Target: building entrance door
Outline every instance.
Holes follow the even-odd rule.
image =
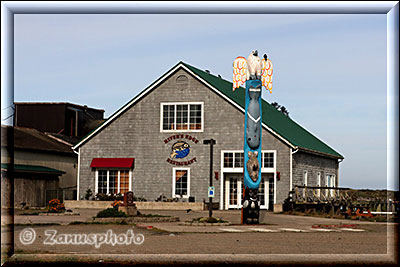
[[[236,209],[241,207],[241,189],[242,183],[241,179],[242,174],[228,174],[226,175],[225,184],[225,192],[226,208],[229,209]]]
[[[243,174],[235,173],[226,173],[225,176],[225,183],[224,187],[225,195],[225,209],[237,209],[242,207],[242,184]],[[262,209],[273,210],[274,198],[274,177],[272,173],[262,174],[262,177],[259,188],[258,193],[259,200],[261,205],[260,208]]]

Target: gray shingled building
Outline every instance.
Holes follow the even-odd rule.
[[[123,193],[131,189],[136,196],[152,201],[163,195],[168,198],[181,198],[184,202],[190,198],[196,202],[208,200],[210,149],[209,145],[204,145],[203,140],[213,138],[218,142],[214,147],[214,175],[215,197],[213,202],[219,203],[219,209],[240,208],[242,191],[244,116],[244,89],[240,88],[232,93],[232,83],[182,62],[180,62],[113,114],[105,122],[82,139],[73,149],[79,153],[78,186],[78,199],[83,199],[87,188],[96,193]],[[287,197],[294,185],[339,186],[339,163],[344,157],[263,100],[262,107],[262,181],[260,187],[261,208],[272,210],[275,204],[281,204]]]

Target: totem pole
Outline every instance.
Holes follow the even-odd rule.
[[[258,190],[261,179],[261,146],[262,140],[261,136],[262,132],[261,91],[263,85],[271,94],[272,90],[272,78],[273,70],[272,63],[264,53],[264,60],[259,59],[257,50],[253,50],[247,59],[243,57],[237,57],[233,64],[233,91],[240,86],[245,83],[246,90],[245,99],[245,114],[244,149],[244,167],[243,188],[242,211],[242,224],[259,224],[259,218],[260,202],[258,198]]]

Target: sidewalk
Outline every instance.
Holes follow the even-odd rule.
[[[380,223],[338,219],[323,218],[307,216],[299,216],[280,214],[275,214],[271,212],[261,211],[260,216],[260,225],[255,225],[251,226],[245,225],[240,225],[241,210],[217,210],[213,211],[213,216],[218,217],[230,222],[230,226],[193,226],[181,225],[186,221],[190,221],[195,218],[204,217],[208,217],[208,211],[200,211],[160,210],[139,210],[144,214],[154,214],[174,216],[179,217],[180,222],[158,222],[138,223],[137,227],[154,228],[169,232],[197,232],[201,233],[208,232],[224,232],[220,229],[230,229],[228,228],[239,229],[258,228],[274,230],[281,229],[300,229],[305,230],[309,229],[314,225],[320,224],[325,225],[355,224],[360,225],[389,225],[392,223]],[[72,222],[85,222],[95,216],[100,209],[74,209],[74,211],[80,215],[51,216],[31,215],[16,215],[14,218],[16,224],[49,224],[54,223],[56,224],[67,225]]]

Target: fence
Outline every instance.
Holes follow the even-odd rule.
[[[333,212],[341,212],[358,209],[361,211],[365,212],[369,211],[375,214],[397,214],[399,207],[398,201],[375,198],[376,199],[362,199],[350,193],[351,189],[350,188],[311,186],[295,186],[293,191],[289,191],[289,195],[284,204],[284,210],[299,210],[303,211],[312,209],[317,210]]]
[[[64,188],[66,189],[50,190],[46,190],[45,193],[45,204],[47,205],[48,202],[52,199],[58,199],[62,202],[64,202],[64,200],[76,200],[77,196],[77,191],[76,189]]]

